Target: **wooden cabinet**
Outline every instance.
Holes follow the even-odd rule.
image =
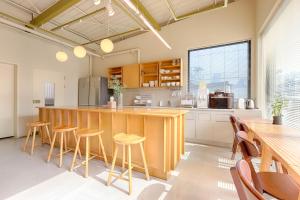
[[[142,88],[149,87],[156,88],[161,87],[174,88],[178,88],[183,86],[182,59],[178,58],[173,59],[158,61],[144,63],[138,64],[134,64],[117,67],[109,68],[108,71],[108,75],[110,82],[114,79],[119,79],[124,88]]]
[[[123,87],[126,88],[139,88],[140,79],[139,72],[139,64],[133,64],[131,65],[127,65],[123,66]]]

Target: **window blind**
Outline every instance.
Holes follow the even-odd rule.
[[[270,118],[272,114],[271,104],[273,103],[275,96],[281,96],[289,102],[283,113],[283,123],[295,128],[300,129],[300,19],[300,0],[292,0],[282,6],[284,7],[275,18],[267,31],[262,36],[262,53],[263,67],[265,67],[265,87],[266,95],[265,102],[267,110],[267,114]]]

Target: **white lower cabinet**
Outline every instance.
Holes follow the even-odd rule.
[[[233,131],[229,120],[229,116],[234,114],[239,117],[239,114],[242,113],[242,118],[253,117],[257,118],[261,116],[261,112],[258,110],[246,110],[242,112],[234,110],[220,110],[206,109],[204,110],[194,110],[187,113],[185,120],[185,137],[186,141],[219,146],[227,147],[231,147],[233,140]]]

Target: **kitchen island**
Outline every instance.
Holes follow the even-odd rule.
[[[50,122],[51,126],[50,131],[54,127],[63,125],[76,126],[80,129],[97,129],[104,130],[102,137],[106,154],[109,162],[111,162],[114,148],[113,136],[121,132],[143,136],[146,138],[144,146],[150,175],[163,179],[167,179],[169,177],[171,170],[174,170],[178,163],[182,154],[184,154],[184,119],[187,111],[174,109],[158,109],[136,108],[109,109],[98,107],[39,107],[39,120]],[[142,166],[142,159],[138,147],[133,146],[132,153],[133,151],[133,163]],[[95,153],[98,152],[97,138],[91,141],[91,151]],[[68,146],[75,147],[75,142],[71,136],[68,140]],[[117,161],[117,165],[121,165],[122,152],[119,153]],[[84,150],[84,141],[79,145],[83,153]],[[136,166],[135,170],[140,171]]]

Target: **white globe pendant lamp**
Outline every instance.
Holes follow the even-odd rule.
[[[73,51],[74,55],[79,58],[84,58],[85,57],[87,52],[86,53],[86,49],[82,46],[76,46]]]
[[[68,60],[68,56],[65,52],[61,51],[58,51],[56,54],[56,59],[60,62],[66,62]]]
[[[112,52],[113,48],[114,50],[114,45],[112,41],[109,39],[104,39],[100,42],[100,46],[103,52],[108,53]]]

